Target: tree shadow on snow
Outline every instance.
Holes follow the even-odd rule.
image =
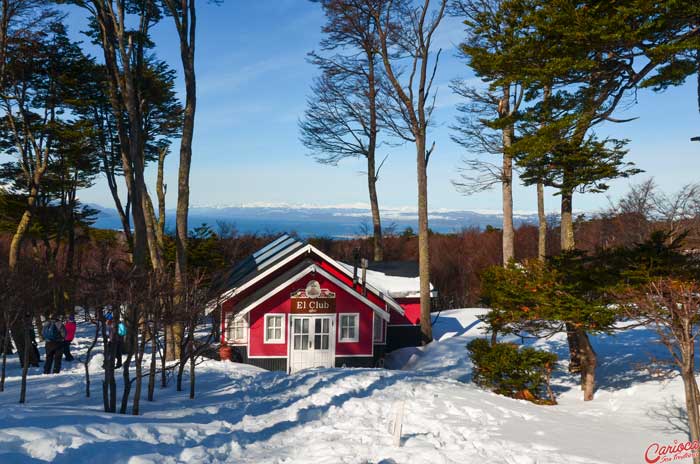
[[[663,430],[670,433],[679,433],[688,437],[689,430],[687,412],[684,405],[679,402],[676,398],[665,399],[663,405],[647,410],[647,416],[654,420],[658,424],[664,424]]]
[[[241,430],[237,430],[221,434],[215,434],[206,438],[201,445],[209,449],[216,448],[228,442],[233,441],[244,447],[254,443],[268,440],[276,435],[321,419],[331,408],[342,408],[345,403],[352,400],[370,397],[377,392],[388,388],[407,376],[387,373],[374,380],[369,386],[363,387],[359,386],[349,391],[333,396],[326,402],[322,404],[313,404],[298,410],[294,419],[281,421],[260,430],[251,432]],[[343,378],[351,374],[351,371],[343,375],[338,375],[326,380],[322,386],[318,386],[317,390],[334,384],[341,383]],[[255,405],[256,412],[260,415],[271,412],[280,406],[270,406],[274,403],[268,403],[263,405]],[[303,398],[298,397],[284,402],[286,407]]]
[[[223,395],[212,395],[219,403],[218,411],[212,413],[200,399],[194,408],[200,411],[185,416],[163,417],[134,416],[103,414],[93,416],[88,427],[99,427],[98,422],[107,426],[121,423],[127,427],[131,425],[147,427],[149,437],[153,434],[151,429],[157,433],[159,426],[184,423],[209,424],[215,419],[234,424],[240,423],[245,416],[261,416],[286,409],[316,393],[326,388],[332,389],[341,388],[345,379],[357,373],[358,369],[327,369],[319,380],[318,369],[287,376],[279,373],[262,373],[252,389],[240,390],[229,395],[222,403]],[[201,446],[210,450],[232,442],[245,446],[257,442],[268,440],[278,434],[320,419],[333,407],[341,408],[347,401],[368,397],[378,391],[388,388],[407,375],[393,374],[388,371],[376,370],[381,375],[366,387],[360,386],[332,397],[324,404],[312,404],[299,409],[294,419],[280,421],[257,431],[233,430],[227,429],[208,436],[202,440],[184,434],[173,444],[164,443],[152,444],[133,436],[123,439],[96,437],[94,441],[75,448],[69,448],[57,456],[53,462],[60,463],[84,462],[82,460],[113,462],[124,462],[133,456],[156,453],[166,456],[177,457],[182,450],[188,447]],[[72,417],[77,423],[81,416],[66,414],[59,417],[47,417],[41,428],[48,428],[71,423]],[[23,456],[21,462],[33,462]],[[290,391],[299,392],[292,395],[283,395]],[[7,455],[0,455],[4,460]],[[303,387],[309,382],[308,388]]]

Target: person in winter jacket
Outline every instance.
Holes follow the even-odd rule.
[[[110,359],[113,353],[115,362],[114,367],[119,369],[122,365],[123,345],[123,336],[120,335],[119,330],[119,321],[114,319],[112,313],[108,313],[105,317],[106,321],[106,329],[108,340],[107,352],[105,356],[105,368],[106,366],[106,362]]]
[[[49,374],[53,368],[53,373],[59,373],[61,368],[61,362],[63,354],[63,347],[66,334],[66,329],[63,323],[55,316],[43,323],[42,332],[45,342],[46,359],[44,365],[44,374]]]
[[[65,360],[71,362],[74,358],[70,352],[70,346],[75,336],[76,328],[75,316],[71,314],[68,318],[64,325],[65,326],[66,334],[64,341],[63,348],[63,353],[65,357]]]

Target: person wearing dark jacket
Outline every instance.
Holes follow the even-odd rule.
[[[45,345],[46,357],[44,365],[44,374],[50,374],[53,367],[53,373],[59,373],[61,368],[61,362],[63,354],[64,342],[66,335],[66,329],[63,323],[57,317],[53,317],[42,325],[42,334],[45,340]]]

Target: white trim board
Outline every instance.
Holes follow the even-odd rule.
[[[350,287],[326,271],[316,264],[311,264],[257,300],[244,307],[237,313],[236,317],[243,317],[257,306],[278,293],[288,286],[302,277],[311,273],[317,273],[323,276],[344,290],[356,299],[367,305],[384,320],[389,321],[390,317],[389,313],[384,310]]]
[[[249,281],[239,287],[235,287],[226,291],[222,295],[208,303],[205,308],[205,314],[207,315],[217,308],[219,304],[239,294],[262,279],[268,276],[272,273],[305,253],[314,253],[332,265],[338,270],[351,278],[353,277],[350,271],[333,259],[310,244],[307,244],[289,255],[275,265],[270,267]],[[366,288],[384,301],[400,314],[405,315],[404,309],[390,296],[383,293],[370,284],[366,282]]]

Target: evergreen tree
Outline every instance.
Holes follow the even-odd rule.
[[[460,114],[453,139],[471,152],[501,156],[501,166],[479,159],[465,159],[460,180],[453,180],[453,184],[466,195],[491,188],[494,184],[501,183],[503,212],[502,255],[504,265],[514,258],[513,197],[512,189],[513,179],[513,163],[511,147],[515,140],[515,121],[524,96],[524,89],[519,81],[511,79],[513,73],[510,57],[524,33],[518,12],[509,11],[501,0],[457,0],[452,5],[452,13],[464,19],[467,35],[466,39],[459,47],[469,66],[488,85],[488,89],[479,89],[462,80],[453,81],[453,90],[468,101],[457,107]]]

